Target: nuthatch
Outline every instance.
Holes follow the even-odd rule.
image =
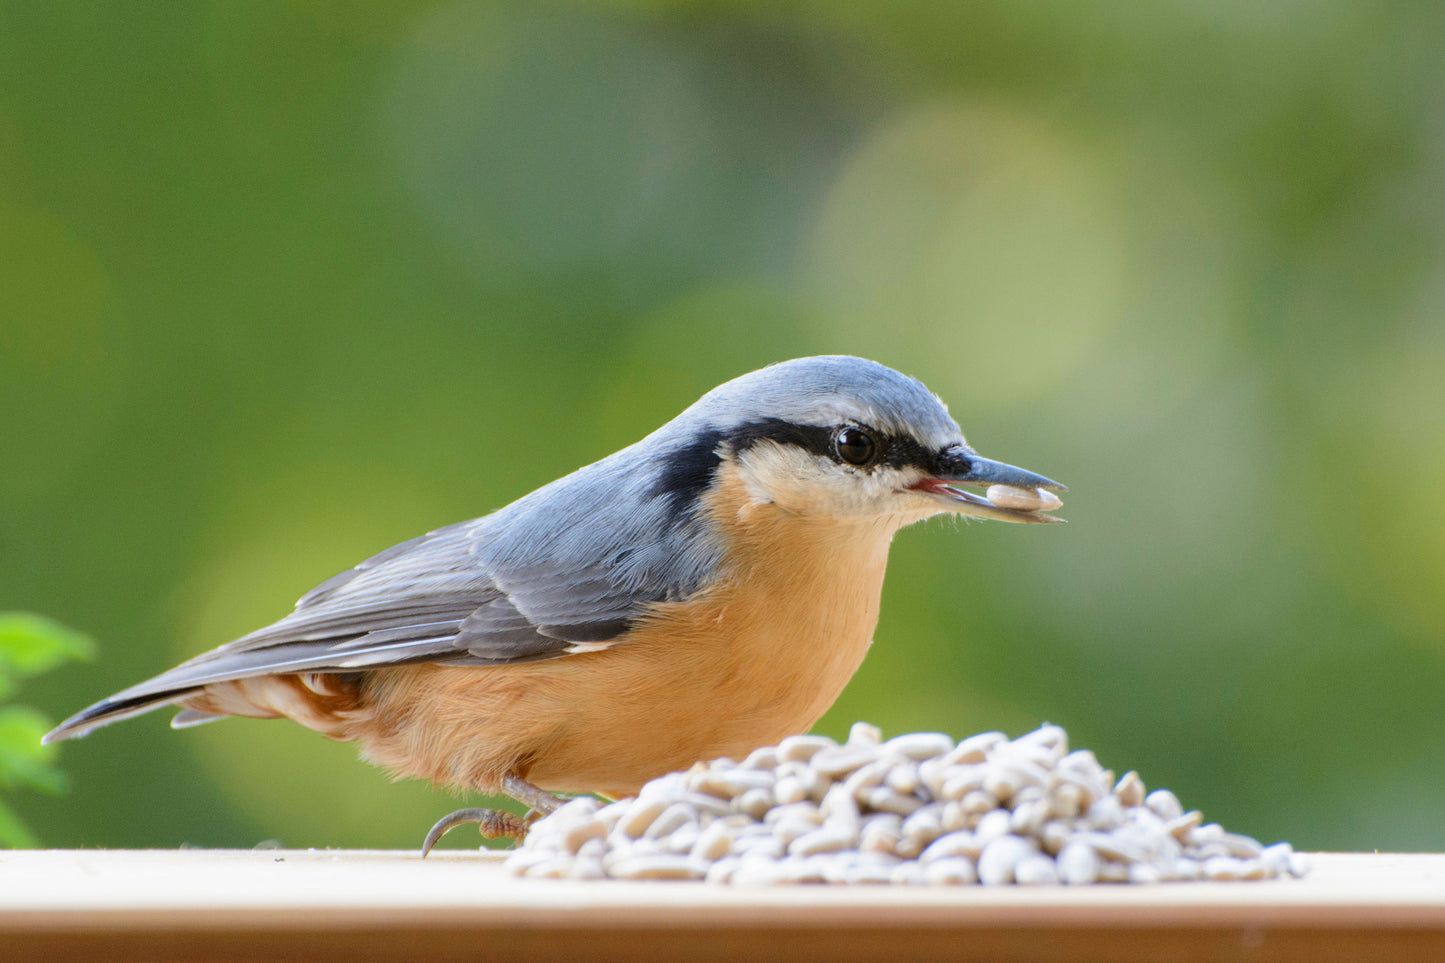
[[[824,356],[781,362],[724,383],[643,440],[543,487],[488,516],[442,528],[389,549],[318,585],[285,618],[83,710],[45,736],[53,742],[171,703],[183,708],[171,724],[180,728],[230,715],[290,719],[336,740],[358,740],[363,757],[402,777],[510,796],[543,813],[559,805],[554,792],[634,793],[647,779],[717,756],[743,757],[754,748],[809,729],[836,699],[872,644],[890,540],[904,526],[943,512],[1018,522],[1057,521],[1046,514],[999,506],[958,484],[1063,490],[1048,478],[976,455],[941,402],[920,382],[860,357]],[[438,822],[427,844],[459,822],[481,822],[486,835],[518,834],[525,825],[509,814],[466,809]]]

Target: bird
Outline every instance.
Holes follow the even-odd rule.
[[[1042,475],[978,455],[940,399],[919,381],[873,360],[832,354],[780,361],[721,384],[650,435],[482,517],[447,526],[387,549],[314,587],[283,618],[72,715],[43,738],[50,744],[162,706],[180,707],[171,726],[182,728],[230,716],[289,719],[333,739],[359,743],[361,756],[399,778],[421,778],[441,787],[508,796],[530,808],[526,818],[488,808],[457,810],[432,826],[422,853],[455,824],[478,823],[483,836],[522,837],[530,820],[555,810],[569,793],[631,796],[648,780],[710,758],[737,757],[813,727],[858,669],[874,638],[889,547],[900,528],[942,513],[1027,524],[1062,520],[1043,511],[1006,506],[960,486],[1007,486],[1043,494],[1067,489]]]

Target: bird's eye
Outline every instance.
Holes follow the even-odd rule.
[[[849,426],[838,431],[834,440],[835,449],[840,457],[848,463],[861,466],[870,461],[875,453],[875,442],[869,433],[861,429]]]

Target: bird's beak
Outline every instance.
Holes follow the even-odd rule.
[[[1000,485],[1022,490],[1018,494],[1022,500],[1027,501],[1027,493],[1042,490],[1046,492],[1068,490],[1065,486],[1041,475],[1010,465],[981,457],[965,446],[959,445],[944,451],[932,466],[934,473],[909,487],[913,489],[944,500],[946,509],[956,513],[1010,522],[1037,523],[1061,522],[1065,520],[1044,513],[1060,505],[1056,498],[1046,495],[1035,499],[1040,503],[1032,508],[1001,506],[988,498],[960,489],[959,485],[993,486]]]

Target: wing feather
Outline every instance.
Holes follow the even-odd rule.
[[[639,465],[626,449],[541,489],[489,516],[446,527],[389,548],[316,586],[284,618],[88,708],[60,725],[46,741],[82,734],[102,724],[185,698],[206,685],[257,676],[303,672],[349,672],[424,662],[457,666],[507,665],[597,650],[622,639],[653,602],[682,597],[708,581],[721,554],[713,539],[699,536],[697,518],[670,510],[665,492],[655,491],[657,466]]]

